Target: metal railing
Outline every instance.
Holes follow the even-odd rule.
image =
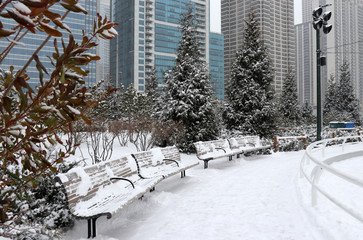
[[[318,141],[309,145],[306,150],[305,154],[300,164],[300,171],[301,177],[304,177],[308,180],[312,187],[312,204],[314,207],[317,203],[317,194],[318,192],[349,214],[363,223],[363,215],[354,211],[354,208],[345,204],[340,201],[327,191],[322,188],[319,184],[319,180],[324,170],[327,171],[337,177],[363,189],[363,180],[350,175],[346,172],[344,172],[330,166],[333,163],[349,159],[360,156],[363,156],[363,147],[362,136],[350,136],[348,137],[343,137]],[[329,149],[330,146],[339,146],[341,150],[334,154]],[[315,166],[308,168],[309,164],[314,162]],[[338,151],[334,148],[334,153]]]

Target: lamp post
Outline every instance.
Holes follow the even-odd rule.
[[[327,4],[325,5],[317,7],[319,8],[314,9],[312,14],[313,18],[313,26],[316,31],[316,45],[317,67],[317,136],[316,140],[318,141],[321,140],[322,120],[322,115],[321,92],[321,66],[323,66],[327,63],[325,57],[321,57],[320,42],[320,30],[323,26],[323,31],[326,35],[327,34],[331,31],[332,27],[332,25],[327,23],[327,22],[331,17],[332,13],[330,12],[325,12],[323,15],[323,8],[331,5],[332,4]]]

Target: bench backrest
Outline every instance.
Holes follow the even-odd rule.
[[[114,177],[118,177],[129,178],[138,174],[137,170],[137,165],[135,161],[131,156],[132,155],[127,155],[120,158],[113,160],[104,162],[103,164],[104,164],[109,175],[111,178],[111,174]],[[109,171],[111,170],[112,172]]]
[[[57,181],[63,185],[68,201],[69,208],[72,209],[77,203],[81,201],[85,201],[94,197],[99,188],[108,185],[112,183],[110,180],[111,177],[128,177],[133,174],[137,174],[137,167],[131,164],[135,164],[133,160],[130,164],[128,157],[122,157],[122,158],[85,167],[77,167],[72,169],[68,172],[64,174],[58,174]]]
[[[226,150],[230,148],[229,143],[226,139],[218,139],[220,140],[205,141],[203,142],[201,141],[194,143],[195,149],[196,147],[197,155],[199,155],[200,156],[215,151],[215,149],[221,148]]]
[[[180,162],[180,154],[178,150],[174,145],[173,147],[159,148],[154,148],[148,151],[139,152],[132,154],[132,155],[136,161],[137,165],[138,165],[139,173],[141,176],[145,177],[144,174],[148,174],[150,173],[146,170],[149,169],[160,167],[171,164],[176,164],[171,161],[164,161],[164,159],[171,159]],[[154,174],[156,174],[155,171]]]
[[[256,147],[260,146],[260,138],[257,136],[246,136],[242,137],[232,138],[228,139],[230,146],[231,149],[234,149],[242,147]]]
[[[162,153],[166,159],[170,159],[174,160],[178,162],[181,162],[180,152],[176,146],[170,146],[168,147],[162,148],[160,149]],[[173,162],[166,162],[167,164],[171,164]]]

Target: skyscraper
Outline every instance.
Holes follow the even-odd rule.
[[[320,35],[321,49],[322,55],[327,56],[327,65],[322,67],[322,75],[321,79],[322,85],[322,93],[323,99],[326,88],[328,78],[332,75],[337,79],[339,79],[339,69],[343,62],[347,61],[350,66],[351,79],[355,88],[356,94],[361,104],[363,101],[363,42],[363,0],[348,0],[344,1],[338,0],[315,0],[311,1],[307,0],[303,0],[303,9],[307,9],[305,14],[303,14],[303,22],[310,23],[310,28],[313,29],[311,24],[312,18],[312,10],[322,5],[329,4],[323,11],[332,11],[332,16],[328,23],[333,24],[333,29],[328,35],[321,33]],[[315,53],[316,49],[315,43],[316,41],[316,37],[315,30],[311,30],[314,32],[314,39],[309,51],[304,51],[305,56],[307,54]],[[314,66],[316,66],[316,54],[314,54]],[[314,69],[314,81],[316,81],[316,72]],[[314,92],[316,92],[316,84],[313,84]],[[308,79],[299,79],[299,81],[308,81]],[[316,102],[314,97],[314,106]],[[311,12],[308,14],[309,8]]]
[[[104,80],[106,86],[110,84],[110,42],[109,40],[99,39],[99,44],[97,48],[97,55],[101,57],[101,60],[97,61],[96,69],[97,75],[97,82]],[[109,21],[110,19],[110,0],[102,0],[97,2],[98,6],[96,7],[99,9],[99,13],[102,17],[106,16]]]
[[[295,66],[295,54],[294,37],[295,39],[293,0],[274,0],[268,1],[242,0],[221,0],[221,14],[222,22],[221,26],[225,41],[225,79],[227,82],[230,76],[231,66],[236,53],[242,46],[243,36],[244,22],[251,10],[259,22],[262,38],[270,54],[275,72],[275,79],[273,85],[277,93],[281,92],[283,80],[285,76],[287,69]]]
[[[210,55],[209,59],[210,61],[209,65],[210,77],[211,84],[217,96],[220,100],[224,99],[224,38],[222,34],[216,33],[211,32],[210,35],[210,42],[209,40]]]
[[[159,79],[159,87],[163,87],[163,72],[171,68],[175,65],[176,53],[181,37],[179,26],[182,13],[186,13],[188,8],[192,8],[197,22],[197,32],[198,38],[201,44],[201,49],[204,60],[209,64],[210,60],[209,0],[125,0],[121,1],[117,0],[111,0],[111,20],[119,24],[116,28],[119,34],[118,37],[113,39],[111,43],[110,63],[111,65],[111,77],[114,84],[117,87],[133,85],[137,91],[143,92],[145,88],[145,78],[154,66],[157,71]]]
[[[315,52],[311,51],[313,45],[314,39],[314,33],[311,22],[306,22],[299,24],[295,25],[295,30],[296,36],[295,41],[296,45],[296,75],[298,94],[299,100],[301,104],[306,102],[312,105],[314,101],[314,96],[316,96],[316,92],[314,90],[314,83],[316,83],[314,80],[314,73],[317,69],[313,63],[314,55]]]
[[[19,70],[24,66],[28,59],[39,46],[47,36],[45,33],[37,32],[37,34],[33,34],[29,32],[20,42],[24,44],[15,45],[6,58],[1,64],[0,68],[5,69],[9,69],[10,66],[14,66],[15,71]],[[70,12],[67,16],[64,22],[71,28],[74,39],[78,42],[82,42],[82,30],[84,30],[86,34],[91,32],[93,29],[93,21],[97,14],[97,0],[79,0],[79,3],[89,14]],[[51,56],[54,51],[53,40],[51,38],[38,54],[40,60],[46,68],[53,68],[47,56]],[[27,69],[27,73],[30,78],[28,82],[32,87],[36,87],[39,83],[39,73],[33,61]],[[89,74],[85,79],[86,85],[91,86],[96,85],[96,63],[92,62],[87,67]],[[62,15],[67,11],[63,7],[58,4],[49,9]],[[6,18],[2,18],[2,22],[5,28],[9,29],[14,26],[15,22]],[[0,49],[5,49],[10,43],[4,38],[0,40]],[[57,29],[63,33],[63,37],[66,43],[67,42],[69,33],[64,29]],[[96,54],[96,49],[92,49],[90,53]],[[62,44],[59,40],[57,44]],[[47,75],[43,76],[46,80]]]

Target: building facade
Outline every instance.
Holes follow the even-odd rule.
[[[28,33],[21,41],[22,45],[15,45],[14,47],[1,64],[0,68],[5,69],[9,69],[10,66],[13,66],[15,71],[20,70],[25,65],[29,58],[44,40],[47,36],[46,34],[38,31],[36,34]],[[67,16],[64,22],[69,26],[72,31],[72,34],[77,42],[82,42],[82,30],[89,34],[93,29],[93,21],[97,15],[97,0],[79,0],[79,4],[89,13],[87,14],[70,12]],[[40,60],[46,68],[53,68],[47,56],[51,56],[54,51],[53,38],[51,38],[38,54]],[[27,75],[31,78],[28,82],[30,86],[34,88],[39,85],[39,73],[33,61],[27,69]],[[87,70],[89,70],[89,74],[85,79],[86,85],[91,86],[96,85],[96,63],[92,62],[87,66]],[[62,15],[67,11],[63,7],[58,4],[49,9]],[[2,17],[2,22],[5,28],[10,28],[15,25],[14,21]],[[0,49],[5,49],[10,43],[4,38],[0,40]],[[66,43],[67,42],[69,34],[66,30],[58,29],[63,33],[63,37]],[[90,53],[96,54],[96,49],[92,49]],[[48,76],[44,75],[45,81]],[[59,40],[57,44],[62,44]]]
[[[140,92],[145,91],[145,78],[154,66],[159,80],[159,86],[163,87],[163,72],[172,68],[175,64],[177,49],[182,36],[179,27],[181,13],[186,13],[189,8],[193,8],[193,13],[197,21],[197,33],[201,48],[202,55],[207,64],[210,64],[210,53],[211,49],[210,44],[209,7],[209,0],[111,0],[111,20],[119,24],[116,28],[119,34],[117,38],[113,39],[111,43],[110,61],[111,71],[111,79],[116,87],[127,87],[131,84]],[[216,43],[212,49],[214,55],[217,59],[212,60],[213,69],[218,68],[216,61],[223,61],[215,50],[219,48],[220,40],[220,36],[213,35],[213,43]],[[211,75],[219,78],[220,77],[216,72]],[[218,79],[213,81],[211,82],[222,81]]]
[[[273,0],[269,1],[257,0],[221,0],[221,17],[222,21],[221,25],[222,33],[225,39],[225,79],[227,82],[230,77],[231,65],[235,57],[236,53],[242,46],[244,30],[244,22],[252,11],[259,22],[262,38],[268,50],[272,60],[275,73],[275,77],[273,85],[277,93],[281,93],[283,80],[289,67],[295,67],[295,49],[294,42],[295,38],[294,19],[294,11],[293,0]]]
[[[210,61],[209,65],[210,77],[211,84],[219,100],[223,100],[224,98],[224,37],[222,34],[216,33],[211,32],[210,34],[209,47],[209,54],[210,52],[209,61]]]
[[[297,82],[298,96],[300,104],[306,103],[312,104],[315,96],[316,96],[316,92],[314,92],[314,72],[316,69],[314,66],[312,59],[314,59],[314,53],[315,52],[311,51],[313,45],[314,39],[314,33],[311,22],[304,23],[295,25],[295,31],[296,35],[295,39],[296,55],[296,78]]]
[[[316,32],[312,26],[312,10],[322,5],[329,4],[323,11],[332,11],[332,16],[328,23],[334,25],[332,30],[328,35],[321,33],[320,35],[321,49],[322,55],[327,57],[327,65],[322,67],[322,74],[321,78],[322,88],[322,96],[324,97],[327,86],[328,79],[332,75],[335,79],[339,79],[339,69],[345,60],[349,63],[350,67],[351,78],[356,92],[355,93],[362,105],[363,99],[363,19],[363,0],[348,0],[344,1],[338,0],[312,0],[314,1],[303,0],[303,9],[311,10],[310,15],[306,13],[303,16],[303,22],[308,23],[313,32],[314,39],[312,44],[310,50],[302,53],[310,55],[316,51]],[[313,105],[316,106],[316,71],[315,69],[313,77],[314,79],[313,90],[314,94]],[[316,67],[316,57],[314,53],[313,63]],[[299,79],[299,81],[310,81],[307,79]],[[304,85],[305,83],[298,83]]]
[[[111,85],[110,80],[110,41],[108,40],[103,39],[99,39],[99,44],[97,48],[97,55],[101,57],[101,58],[96,64],[97,82],[104,81],[105,86],[110,85]],[[108,20],[110,20],[110,0],[100,0],[102,1],[97,1],[98,6],[97,7],[99,10],[99,14],[103,17],[107,17]]]

